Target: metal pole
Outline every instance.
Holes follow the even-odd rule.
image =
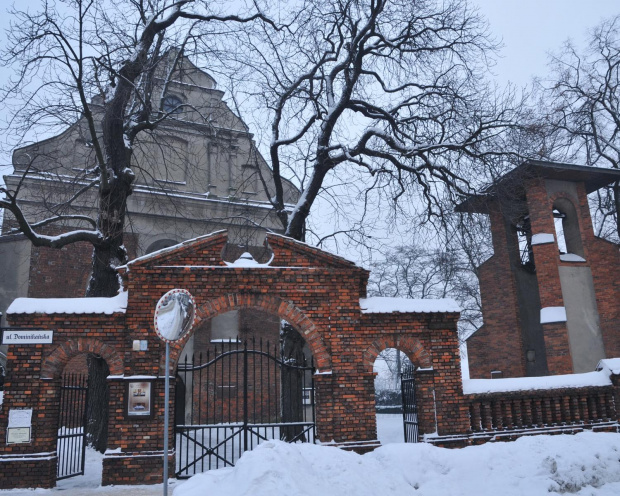
[[[168,496],[168,446],[169,408],[169,344],[166,340],[165,373],[165,389],[164,400],[165,404],[164,425],[164,455],[163,463],[164,461],[163,472],[163,496]]]

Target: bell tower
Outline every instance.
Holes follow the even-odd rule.
[[[619,280],[620,254],[618,245],[594,236],[587,195],[620,179],[620,170],[597,168],[541,161],[527,161],[498,179],[479,195],[471,197],[457,207],[457,211],[490,215],[494,255],[479,268],[484,325],[467,340],[471,378],[535,376],[586,372],[593,371],[601,358],[620,356],[620,285]]]

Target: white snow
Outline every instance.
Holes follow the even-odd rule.
[[[5,313],[9,314],[32,314],[36,313],[45,314],[102,314],[125,313],[128,301],[128,292],[122,292],[116,296],[108,298],[103,297],[83,298],[18,298],[13,301]]]
[[[566,253],[568,254],[562,254],[560,255],[560,259],[561,261],[570,262],[586,262],[586,260],[582,257],[578,255],[570,253]]]
[[[612,358],[608,359],[604,359],[600,360],[597,366],[596,371],[604,371],[608,374],[620,375],[620,358]]]
[[[598,386],[609,386],[612,384],[609,376],[610,373],[608,367],[598,371],[585,373],[537,377],[508,378],[496,379],[463,379],[463,389],[465,394],[475,394],[499,392],[521,391],[587,387]]]
[[[550,494],[573,493],[582,495],[615,496],[620,493],[620,434],[584,432],[573,436],[568,435],[523,437],[514,442],[492,443],[461,449],[445,449],[426,444],[389,444],[363,456],[331,447],[306,444],[288,444],[278,441],[265,442],[253,451],[245,453],[234,467],[203,473],[174,489],[174,496],[202,496],[210,494],[221,496],[341,496],[345,495],[366,496],[392,495],[397,496],[456,496],[460,495],[493,496],[546,496]]]
[[[540,233],[538,234],[534,234],[531,239],[531,244],[534,245],[538,245],[552,243],[554,242],[554,236],[553,234],[545,233]]]
[[[269,262],[262,264],[256,261],[253,257],[249,252],[244,252],[236,261],[232,262],[225,262],[226,266],[230,267],[245,268],[253,268],[268,267],[274,257],[273,253]]]
[[[366,314],[379,313],[440,313],[460,312],[461,310],[455,300],[447,298],[441,299],[413,299],[393,297],[372,297],[368,298],[360,298],[360,304],[361,312]]]
[[[545,307],[541,309],[540,314],[540,320],[541,324],[560,322],[566,322],[567,319],[565,307],[561,306],[556,307]]]

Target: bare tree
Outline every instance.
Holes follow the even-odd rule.
[[[309,0],[291,4],[290,11],[278,14],[287,28],[277,32],[249,30],[238,41],[238,66],[232,83],[240,100],[254,98],[263,118],[270,130],[268,149],[274,180],[269,196],[288,235],[297,239],[304,238],[304,225],[318,197],[330,193],[334,183],[347,184],[350,180],[366,186],[362,190],[382,190],[391,201],[419,195],[425,204],[427,216],[437,215],[445,190],[452,196],[472,191],[479,172],[475,170],[485,159],[501,152],[486,147],[488,140],[499,135],[514,122],[518,107],[509,95],[498,95],[484,83],[490,55],[497,47],[488,35],[485,21],[463,0],[440,2],[433,0]],[[285,170],[301,182],[303,193],[292,212],[286,209],[281,182]]]
[[[127,213],[127,201],[133,191],[136,174],[134,156],[140,153],[140,138],[144,144],[153,133],[180,112],[194,112],[201,123],[207,126],[211,116],[164,98],[170,79],[182,57],[196,46],[195,37],[213,38],[227,26],[254,22],[272,25],[264,15],[256,11],[238,15],[219,10],[221,3],[193,0],[69,0],[60,4],[43,2],[38,12],[16,10],[2,62],[17,67],[16,77],[1,90],[0,101],[9,115],[8,130],[22,142],[33,136],[59,131],[80,121],[83,143],[89,151],[76,175],[80,178],[50,203],[52,213],[28,212],[20,202],[20,194],[29,175],[35,172],[45,180],[46,173],[58,180],[62,173],[41,169],[42,157],[36,153],[24,157],[20,167],[23,179],[13,186],[0,188],[0,207],[10,212],[13,232],[21,232],[36,246],[59,248],[81,241],[91,243],[94,249],[91,276],[86,296],[112,296],[119,290],[119,281],[115,268],[128,260],[123,240]],[[74,211],[73,206],[81,201],[95,211],[93,216]],[[158,147],[163,155],[172,149],[159,135]],[[68,224],[81,228],[66,230]],[[175,157],[168,157],[168,163],[175,163]]]
[[[368,288],[369,294],[379,296],[415,298],[454,298],[462,308],[459,324],[459,335],[462,341],[482,324],[482,314],[477,269],[492,253],[489,228],[484,217],[460,214],[445,215],[443,228],[424,244],[412,244],[391,249],[378,261],[372,265]]]
[[[548,131],[555,133],[557,146],[555,153],[559,158],[578,161],[588,165],[620,168],[620,15],[603,22],[591,31],[589,43],[585,51],[580,51],[570,42],[566,43],[561,53],[552,59],[553,73],[549,81],[543,82],[545,107],[550,109],[547,119]],[[599,190],[596,212],[599,218],[597,235],[618,239],[620,232],[620,182],[616,181],[611,188]],[[613,229],[605,231],[610,224],[609,220],[613,221]]]

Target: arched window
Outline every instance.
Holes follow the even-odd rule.
[[[577,212],[572,202],[565,198],[558,198],[553,205],[553,214],[556,233],[556,238],[560,254],[573,254],[582,257],[584,256],[583,246],[580,233]]]
[[[170,113],[177,114],[182,111],[183,100],[179,97],[175,95],[171,94],[167,94],[164,98],[162,107],[165,113]]]

